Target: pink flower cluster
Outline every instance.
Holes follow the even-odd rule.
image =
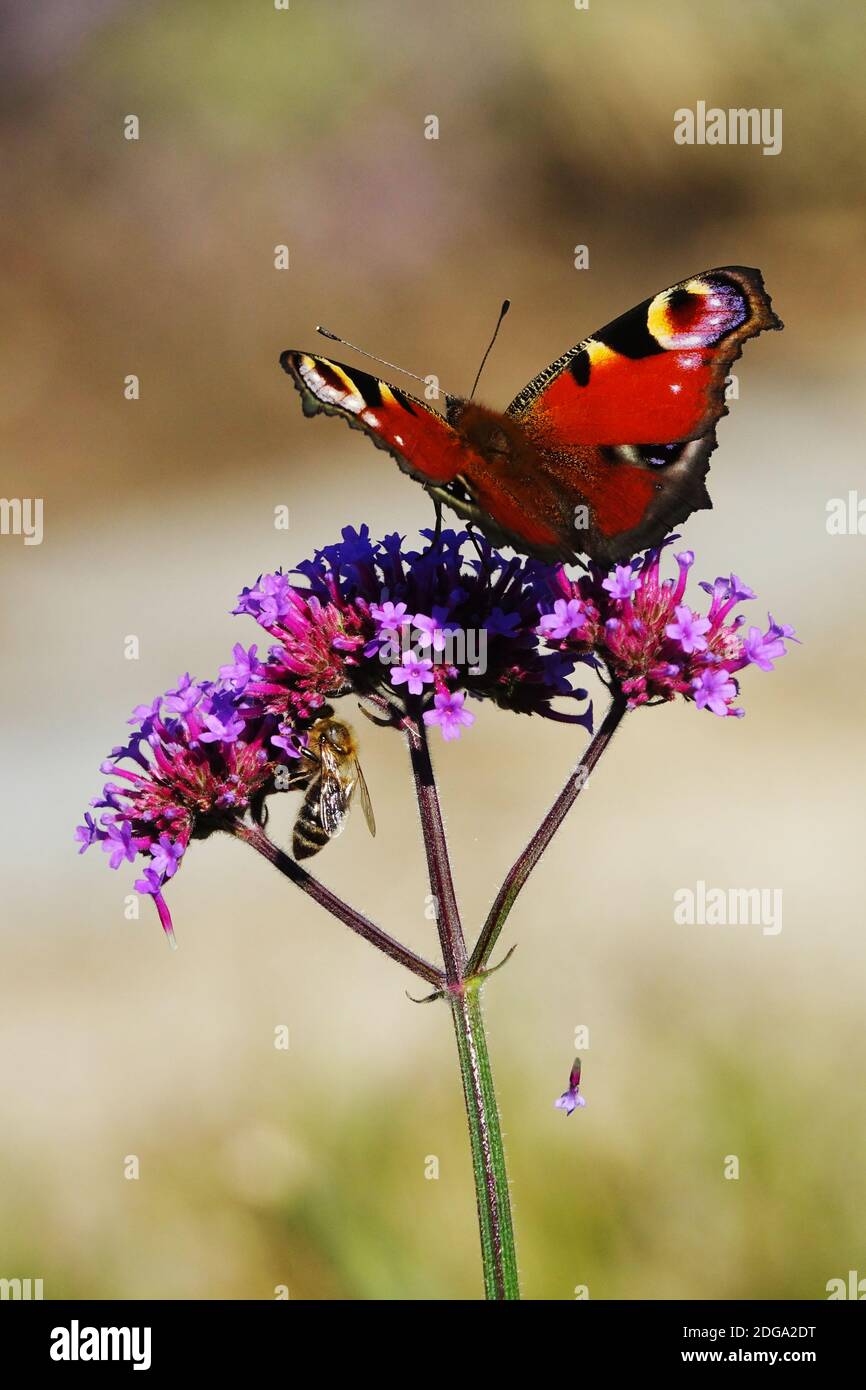
[[[126,744],[115,748],[100,769],[111,778],[91,804],[101,814],[96,819],[89,811],[75,833],[81,851],[100,844],[112,870],[143,857],[145,865],[134,885],[138,892],[152,897],[168,940],[174,945],[172,922],[163,894],[164,885],[175,876],[192,837],[203,838],[246,810],[272,784],[278,755],[268,749],[277,722],[259,710],[241,707],[235,691],[216,682],[192,680],[187,673],[173,690],[134,710],[130,723],[137,726]]]
[[[244,589],[234,612],[251,615],[280,645],[271,648],[267,662],[253,663],[245,693],[261,700],[265,707],[295,718],[308,719],[330,698],[346,693],[350,688],[350,668],[357,665],[370,632],[369,616],[363,609],[345,602],[330,575],[332,593],[325,599],[314,594],[306,594],[291,585],[286,574],[279,572],[262,576],[253,588]]]
[[[735,674],[751,664],[772,671],[774,661],[786,654],[785,640],[796,640],[790,627],[776,623],[770,615],[766,632],[755,625],[744,630],[745,618],[732,612],[743,601],[757,597],[734,573],[699,586],[711,596],[707,613],[699,612],[686,601],[687,579],[695,557],[690,550],[677,555],[678,578],[660,579],[661,549],[654,549],[605,575],[596,569],[574,581],[559,569],[552,590],[552,611],[542,613],[538,633],[559,651],[595,656],[603,664],[632,707],[668,701],[680,695],[718,716],[742,717],[744,711],[735,704],[740,690]]]

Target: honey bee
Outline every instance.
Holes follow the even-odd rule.
[[[308,766],[300,768],[293,782],[305,789],[305,796],[294,826],[292,849],[295,860],[312,857],[343,830],[355,791],[359,794],[366,822],[372,836],[377,832],[369,793],[357,755],[357,740],[351,727],[329,716],[318,719],[310,728],[308,744],[301,757]]]

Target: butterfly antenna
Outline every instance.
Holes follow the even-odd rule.
[[[493,347],[503,320],[511,307],[511,303],[509,299],[505,299],[502,305],[494,332],[482,359],[469,399],[473,399],[482,373],[488,357]]]
[[[381,358],[362,349],[333,333],[320,325],[316,325],[316,331],[325,338],[350,348],[354,351],[378,363],[401,373],[426,385],[427,379],[411,372],[391,362]]]

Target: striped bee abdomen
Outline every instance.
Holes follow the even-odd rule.
[[[321,787],[322,777],[318,770],[313,776],[307,788],[304,799],[293,828],[292,852],[295,859],[300,860],[311,857],[316,854],[329,842],[330,836],[321,823],[320,808]]]

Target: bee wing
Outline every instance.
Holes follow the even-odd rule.
[[[375,817],[369,792],[364,775],[359,762],[355,760],[355,770],[357,777],[357,789],[360,796],[361,804],[368,829],[371,835],[375,837],[376,831]]]
[[[322,772],[319,803],[319,814],[322,827],[331,839],[342,831],[348,813],[350,801],[355,787],[356,778],[352,766],[346,767],[330,746],[323,742],[321,749],[321,760]]]

